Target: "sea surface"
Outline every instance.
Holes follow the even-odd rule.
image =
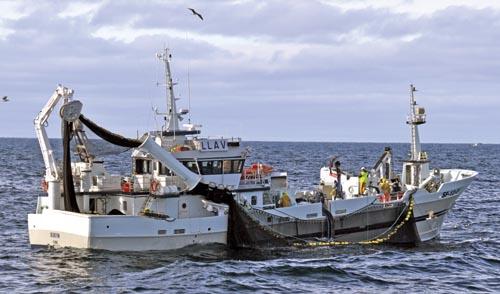
[[[429,293],[500,292],[500,145],[424,144],[434,167],[472,169],[480,172],[479,176],[462,195],[446,219],[439,239],[412,248],[388,245],[352,246],[306,249],[230,250],[221,245],[196,246],[169,252],[144,252],[138,253],[97,251],[73,249],[33,249],[29,247],[27,227],[27,213],[34,213],[44,168],[43,161],[36,139],[18,139],[0,138],[0,293],[58,292],[123,293],[141,292],[164,293],[190,292],[205,293],[249,292],[254,293],[344,293],[348,292],[363,293]],[[276,170],[288,171],[290,186],[296,189],[311,189],[318,184],[320,168],[330,155],[339,155],[344,170],[357,172],[361,166],[371,167],[387,145],[393,147],[396,168],[401,170],[401,160],[407,157],[409,144],[260,142],[247,142],[252,154],[248,162],[263,162],[273,165]],[[103,155],[108,168],[116,173],[130,173],[130,150],[116,154]],[[60,157],[60,141],[53,140],[56,156]]]

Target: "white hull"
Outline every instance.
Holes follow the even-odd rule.
[[[56,210],[47,210],[40,214],[28,214],[28,222],[30,245],[35,246],[67,247],[91,249],[101,249],[115,251],[173,250],[194,244],[218,243],[226,244],[228,219],[226,215],[195,218],[177,219],[170,221],[141,216],[89,215]]]
[[[456,201],[463,192],[470,184],[477,174],[477,173],[470,171],[463,171],[471,174],[472,175],[459,180],[453,181],[443,184],[441,188],[435,193],[428,193],[425,191],[419,191],[414,195],[415,203],[413,214],[413,218],[419,239],[418,241],[423,242],[431,240],[439,236],[445,217],[453,207]]]

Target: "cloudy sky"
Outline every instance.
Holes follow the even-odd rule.
[[[0,1],[0,96],[8,95],[12,101],[0,104],[0,137],[34,137],[32,121],[59,83],[76,90],[75,97],[83,102],[85,115],[110,129],[130,136],[155,128],[163,122],[151,112],[152,106],[165,107],[164,90],[155,84],[162,79],[162,66],[154,55],[166,45],[172,49],[174,78],[178,83],[175,90],[180,99],[178,107],[186,108],[188,103],[187,73],[190,68],[192,120],[202,124],[205,135],[239,136],[246,140],[311,141],[406,142],[409,138],[408,128],[404,123],[408,108],[409,83],[416,83],[418,102],[427,108],[429,123],[422,128],[422,142],[469,142],[500,143],[500,60],[500,1],[484,0],[427,1],[379,0],[263,1],[251,0],[229,1]],[[51,121],[50,135],[59,136],[58,121],[55,116]],[[204,15],[204,22],[191,15],[186,7],[193,7]]]

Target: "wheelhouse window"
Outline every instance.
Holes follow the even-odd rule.
[[[195,161],[185,161],[181,163],[188,168],[188,169],[197,174],[199,173],[197,165]]]
[[[223,170],[224,174],[239,174],[242,172],[243,164],[243,160],[224,160],[223,163]]]
[[[225,174],[229,174],[233,173],[232,170],[232,161],[230,160],[224,160],[223,163],[223,173]]]
[[[195,161],[185,161],[181,163],[192,171],[198,173],[198,165],[200,172],[203,175],[228,174],[241,174],[243,167],[244,160],[238,159],[234,160],[207,160],[199,161],[197,166]]]
[[[218,160],[214,160],[212,161],[200,161],[199,163],[201,174],[205,175],[220,174],[222,173],[222,161]]]
[[[244,164],[244,160],[233,160],[233,173],[236,173],[241,174],[243,169]]]
[[[163,175],[172,176],[173,174],[171,170],[164,166],[163,166],[161,162],[156,163],[158,164],[158,173],[159,175]]]
[[[150,174],[151,172],[151,162],[150,160],[140,159],[136,159],[135,162],[134,168],[135,174],[139,174],[137,175],[144,174]]]

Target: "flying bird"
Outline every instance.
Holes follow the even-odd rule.
[[[202,20],[204,20],[202,15],[196,11],[192,8],[188,8],[188,10],[190,10],[193,14],[194,15],[198,17]]]
[[[2,99],[3,102],[8,102],[9,101],[8,96],[4,96]]]

